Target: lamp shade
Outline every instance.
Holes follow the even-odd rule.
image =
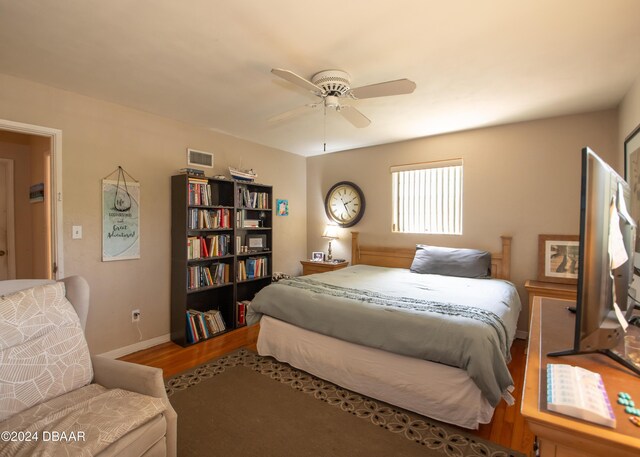
[[[336,239],[340,238],[339,237],[338,231],[338,227],[337,225],[327,224],[322,235],[323,238]]]

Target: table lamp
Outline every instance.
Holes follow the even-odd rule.
[[[327,224],[323,233],[321,237],[329,239],[327,261],[332,261],[332,255],[331,244],[332,240],[339,238],[338,233],[338,226],[331,224]]]

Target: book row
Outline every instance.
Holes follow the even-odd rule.
[[[245,188],[238,188],[238,195],[237,206],[260,209],[269,209],[269,194],[265,192],[252,192]]]
[[[231,248],[231,239],[230,235],[209,235],[205,237],[200,236],[188,237],[187,240],[187,258],[190,260],[211,257],[216,257],[229,255]]]
[[[264,226],[264,221],[261,219],[248,218],[244,211],[238,211],[236,214],[236,228],[256,228]]]
[[[218,333],[225,331],[226,327],[221,312],[218,310],[213,310],[202,312],[190,309],[186,311],[186,327],[187,339],[189,343],[194,343],[211,337]]]
[[[211,186],[206,179],[189,178],[188,183],[188,197],[190,205],[206,205],[208,206],[213,205],[212,198]]]
[[[189,290],[216,285],[220,285],[229,283],[229,264],[223,263],[215,263],[208,265],[196,265],[188,267],[187,272],[187,286]]]
[[[267,276],[268,274],[268,257],[251,257],[245,260],[238,261],[237,279],[240,281]]]
[[[231,228],[231,221],[230,210],[225,208],[218,209],[207,210],[199,209],[189,209],[188,228],[193,230],[202,229],[208,229]]]

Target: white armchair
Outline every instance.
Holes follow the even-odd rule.
[[[32,400],[31,394],[16,399],[16,392],[23,391],[47,378],[42,376],[33,381],[23,379],[25,371],[36,372],[26,358],[20,359],[21,345],[34,343],[26,339],[43,338],[38,332],[30,336],[34,323],[43,320],[36,313],[45,313],[47,304],[56,293],[55,287],[63,288],[54,281],[40,280],[12,280],[0,282],[0,356],[0,431],[34,433],[34,423],[40,422],[53,429],[59,427],[62,422],[51,422],[51,417],[69,414],[65,421],[72,424],[86,441],[97,437],[101,443],[97,455],[101,457],[112,456],[177,456],[177,415],[168,400],[164,387],[162,370],[93,355],[85,358],[90,366],[85,369],[65,370],[64,381],[72,370],[73,377],[94,375],[91,383],[78,388],[65,388],[61,394],[52,389],[54,398],[46,398],[40,402]],[[89,286],[82,277],[74,276],[62,280],[66,298],[72,305],[83,332],[89,309]],[[42,450],[45,456],[59,451],[67,452],[72,449],[55,449],[55,446],[80,446],[77,435],[72,442],[64,443],[44,442],[42,432],[37,443],[0,442],[0,455],[24,454],[26,446],[33,446],[27,452]],[[57,331],[46,335],[46,346],[56,346]],[[101,403],[92,401],[107,392],[114,396]],[[121,427],[115,418],[122,414],[122,424],[129,420],[129,425]],[[57,306],[69,315],[67,305],[56,302]],[[27,331],[19,328],[23,319],[31,319],[25,327]],[[30,359],[38,358],[31,345]],[[57,373],[60,368],[54,367],[46,374]],[[40,367],[40,362],[34,362],[33,367]],[[145,412],[146,416],[132,418]],[[59,342],[60,346],[67,344],[64,340]],[[124,408],[118,410],[119,401]],[[86,421],[89,416],[95,423]],[[126,431],[112,432],[120,428]],[[85,410],[77,405],[86,405]]]

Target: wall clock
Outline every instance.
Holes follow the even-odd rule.
[[[325,209],[327,216],[341,227],[351,227],[360,221],[364,214],[365,208],[365,199],[362,190],[354,183],[347,181],[341,181],[332,186],[327,193],[325,200]]]

